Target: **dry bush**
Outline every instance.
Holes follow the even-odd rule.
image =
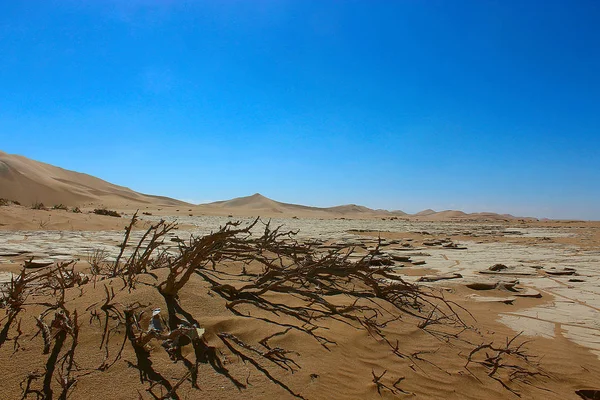
[[[108,208],[101,208],[97,209],[94,209],[93,212],[94,214],[107,216],[116,217],[121,217],[121,213],[120,215],[117,211],[106,209]]]
[[[74,271],[74,261],[61,263],[32,272],[24,268],[19,275],[13,276],[8,285],[2,288],[2,299],[0,303],[7,314],[1,321],[3,325],[0,331],[0,348],[9,340],[13,342],[14,352],[20,349],[19,339],[23,336],[20,316],[27,307],[42,307],[42,312],[35,318],[37,331],[33,337],[40,335],[44,342],[43,354],[49,355],[42,371],[37,370],[30,372],[21,384],[24,399],[30,396],[41,399],[53,399],[56,382],[60,387],[59,399],[66,399],[76,383],[79,369],[75,361],[75,353],[78,343],[79,328],[77,312],[68,310],[66,306],[66,291],[77,286],[85,285],[87,281],[86,277]]]
[[[47,209],[43,203],[39,202],[36,202],[32,204],[31,208],[35,210],[47,210]]]
[[[21,203],[19,202],[14,200],[10,200],[5,198],[0,198],[0,206],[9,206],[14,204],[15,205],[19,205],[20,207]]]
[[[90,331],[99,329],[99,345],[103,355],[93,370],[84,370],[78,366],[76,349],[83,325],[78,325],[78,314],[68,308],[67,293],[77,290],[83,291],[87,284],[85,276],[75,273],[72,262],[29,272],[24,269],[3,291],[2,306],[6,311],[0,331],[0,346],[11,340],[18,350],[23,310],[30,305],[42,306],[44,311],[36,318],[37,333],[45,340],[43,352],[49,356],[43,370],[33,370],[22,383],[23,397],[52,398],[53,392],[60,391],[59,398],[67,398],[83,375],[105,372],[121,360],[138,370],[140,381],[149,396],[156,399],[179,399],[182,385],[199,390],[198,381],[201,365],[207,365],[230,380],[240,391],[248,386],[247,377],[233,376],[221,355],[226,352],[234,355],[294,397],[305,398],[281,378],[281,372],[293,373],[299,369],[298,353],[272,345],[271,339],[297,332],[329,350],[336,345],[336,338],[329,335],[327,325],[335,321],[366,332],[400,358],[420,361],[418,352],[413,354],[388,338],[387,325],[402,319],[446,342],[457,338],[468,326],[461,317],[460,308],[437,292],[405,281],[389,265],[374,266],[379,247],[355,262],[349,250],[333,250],[323,253],[313,246],[295,241],[295,232],[285,231],[257,219],[245,226],[238,222],[229,222],[214,233],[178,242],[177,253],[162,248],[166,237],[177,226],[161,221],[148,228],[137,243],[130,244],[132,231],[137,221],[137,212],[127,227],[117,260],[109,262],[102,251],[93,252],[88,259],[93,277],[91,285],[103,284],[104,299],[87,307]],[[203,336],[203,330],[196,316],[187,310],[180,293],[192,277],[202,279],[208,286],[210,295],[223,298],[227,310],[239,317],[259,321],[270,333],[256,343],[248,343],[241,337],[228,332],[218,332],[216,336],[222,345],[218,348],[210,345]],[[527,362],[522,349],[511,340],[504,349],[490,344],[476,347],[468,358],[468,363],[477,363],[490,369],[490,376],[512,391],[508,385],[512,379],[535,376],[533,369],[517,368],[504,361],[509,356]],[[151,305],[119,301],[120,293],[134,293],[143,274],[151,278],[143,280],[144,285],[152,285],[165,302],[166,321],[161,329],[144,329],[140,322]],[[162,348],[173,362],[184,365],[182,376],[161,373],[152,360]],[[404,377],[384,378],[386,371],[378,375],[373,371],[373,380],[378,392],[407,393],[399,387]],[[162,280],[152,272],[156,269],[165,269]],[[495,355],[480,358],[482,350],[494,351]],[[114,281],[124,283],[120,289],[115,290]],[[510,370],[509,376],[498,374],[499,370]],[[159,345],[152,352],[148,346],[153,342]],[[191,351],[182,351],[187,345]]]
[[[505,388],[514,394],[520,397],[520,395],[515,389],[510,387],[507,383],[516,382],[529,383],[530,379],[538,375],[547,376],[547,374],[541,369],[536,357],[528,353],[525,348],[527,341],[517,342],[521,332],[510,339],[506,338],[506,343],[502,345],[496,345],[492,342],[479,345],[469,353],[465,367],[468,371],[468,366],[472,363],[482,365],[487,371],[488,376],[497,381]]]
[[[137,211],[132,217],[130,223],[125,229],[124,239],[120,246],[120,251],[111,269],[109,277],[114,277],[119,276],[123,277],[129,287],[133,287],[137,275],[148,272],[150,270],[164,265],[168,258],[165,251],[157,250],[162,245],[167,234],[176,228],[176,223],[167,223],[162,219],[156,224],[149,227],[144,233],[125,262],[121,264],[121,260],[124,258],[125,250],[129,243],[131,232],[138,220]]]
[[[109,253],[104,249],[96,249],[88,254],[87,261],[90,266],[90,271],[93,276],[103,276],[108,274],[112,264],[108,261]]]

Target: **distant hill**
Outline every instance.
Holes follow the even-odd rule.
[[[330,207],[315,207],[279,202],[266,197],[258,193],[253,195],[205,204],[197,205],[197,210],[203,213],[221,215],[255,215],[289,217],[296,216],[310,218],[384,218],[401,217],[405,219],[414,219],[435,221],[450,220],[506,220],[516,218],[507,214],[502,215],[493,213],[477,213],[469,214],[461,211],[449,210],[438,212],[428,209],[412,215],[406,213],[400,210],[390,211],[380,209],[376,210],[360,205],[352,204]]]
[[[437,213],[433,210],[431,209],[428,209],[421,211],[413,215],[418,216],[424,216],[431,215]]]
[[[416,219],[430,221],[446,221],[457,220],[466,221],[470,220],[481,221],[504,221],[516,219],[526,219],[535,220],[535,218],[521,217],[516,217],[509,214],[500,214],[489,212],[467,213],[455,210],[448,210],[437,212],[431,209],[427,209],[413,215],[411,217]]]
[[[239,208],[262,209],[272,209],[276,212],[280,207],[291,206],[283,203],[277,202],[266,197],[256,192],[255,194],[248,196],[231,199],[232,200],[219,201],[212,203],[210,203],[207,205],[222,208]]]
[[[24,205],[30,205],[36,202],[41,202],[48,206],[59,204],[71,206],[86,204],[101,204],[118,206],[140,204],[163,205],[181,205],[188,204],[171,198],[142,194],[122,186],[115,185],[90,175],[64,169],[17,155],[11,155],[0,151],[0,197],[20,202]]]
[[[199,205],[198,208],[203,211],[221,211],[221,214],[226,213],[230,213],[238,215],[250,214],[254,215],[262,212],[271,215],[313,217],[365,217],[383,215],[389,215],[390,212],[382,210],[375,210],[354,204],[323,208],[280,202],[268,198],[258,193],[253,194],[253,195],[205,204]]]
[[[410,215],[405,212],[401,210],[392,210],[394,211],[390,211],[390,213],[396,216],[403,216]]]

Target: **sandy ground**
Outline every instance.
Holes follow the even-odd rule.
[[[269,371],[306,399],[402,398],[509,399],[518,396],[487,376],[483,368],[476,366],[465,368],[466,358],[475,343],[501,343],[521,332],[520,340],[527,340],[527,353],[538,356],[543,375],[509,384],[522,398],[579,399],[574,391],[582,389],[600,389],[597,378],[600,374],[600,223],[510,221],[439,221],[372,219],[298,218],[288,215],[283,218],[272,218],[271,224],[299,230],[298,239],[318,243],[322,251],[341,246],[352,246],[358,254],[364,254],[381,240],[382,252],[410,257],[410,261],[395,262],[395,271],[408,281],[460,274],[453,278],[418,284],[443,291],[445,297],[469,311],[463,315],[474,328],[465,334],[465,340],[449,344],[418,328],[409,319],[391,322],[385,329],[387,337],[400,341],[403,352],[414,356],[401,359],[364,331],[331,322],[326,335],[338,342],[328,350],[297,333],[290,333],[277,338],[274,343],[295,353],[299,367],[294,374],[269,366]],[[0,281],[6,281],[30,258],[55,262],[78,258],[77,270],[87,272],[89,256],[100,249],[109,260],[117,255],[127,219],[99,216],[87,213],[75,214],[60,210],[40,211],[11,205],[0,209]],[[271,332],[257,321],[233,315],[227,311],[221,298],[210,296],[205,281],[193,278],[180,295],[182,302],[206,330],[206,340],[218,348],[232,374],[250,385],[240,393],[230,382],[207,365],[201,367],[198,392],[185,385],[181,398],[293,398],[290,394],[229,352],[217,338],[218,332],[230,332],[250,343],[256,343]],[[143,398],[149,398],[139,380],[138,371],[127,364],[135,359],[132,350],[126,350],[122,359],[104,373],[91,373],[79,379],[72,398],[103,396],[110,398],[137,398],[139,390]],[[192,208],[147,206],[133,238],[139,238],[147,226],[163,218],[181,223],[181,227],[169,237],[164,248],[175,252],[177,236],[185,240],[191,235],[203,235],[236,218],[225,215],[205,215]],[[43,370],[47,355],[42,355],[40,337],[21,339],[22,348],[15,352],[11,343],[0,348],[1,399],[21,398],[20,384],[29,372]],[[91,360],[99,354],[96,338],[100,329],[89,324],[87,306],[103,299],[104,285],[87,285],[80,296],[79,289],[73,289],[69,302],[84,316],[82,323],[90,333],[82,338],[82,346],[91,357],[80,357],[81,368],[94,368]],[[139,301],[150,309],[163,301],[150,286],[143,285],[135,292],[119,291],[119,301],[124,304]],[[156,348],[156,364],[170,377],[181,376],[181,365],[173,363]],[[378,392],[372,373],[379,375],[385,371],[383,381],[391,387],[396,381],[402,390]],[[23,321],[22,331],[33,330],[35,310],[34,306]],[[494,264],[504,264],[505,269],[489,271]],[[486,290],[468,288],[474,283],[482,284]],[[119,289],[120,283],[116,280],[104,283]],[[136,210],[123,208],[126,218]]]
[[[466,246],[465,250],[430,248],[426,266],[440,274],[451,272],[461,274],[462,278],[453,280],[454,284],[477,282],[499,282],[516,279],[522,288],[531,288],[539,292],[542,298],[549,296],[553,300],[518,310],[507,309],[499,314],[499,321],[529,336],[541,336],[551,338],[564,337],[588,348],[600,357],[600,236],[597,223],[590,223],[588,227],[582,226],[574,227],[562,224],[508,229],[509,235],[492,235],[474,238],[461,232],[445,236],[454,242]],[[424,243],[435,241],[432,236],[413,232],[394,233],[386,232],[376,234],[389,239],[410,238],[413,242]],[[509,291],[489,290],[484,291],[478,290],[475,297],[494,294],[504,299],[514,294]],[[499,263],[506,265],[508,269],[495,273],[488,268]],[[520,236],[514,237],[515,232],[520,232]]]

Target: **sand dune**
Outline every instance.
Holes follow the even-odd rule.
[[[223,209],[227,210],[232,209],[267,210],[274,211],[274,212],[281,213],[288,211],[301,210],[311,210],[312,207],[278,202],[268,198],[258,193],[252,194],[254,195],[236,198],[229,200],[214,202],[203,206]]]
[[[193,205],[175,199],[138,193],[126,187],[116,185],[90,175],[68,170],[17,155],[11,155],[0,151],[0,198],[17,201],[26,206],[40,201],[49,207],[60,203],[69,206],[91,207],[95,205],[102,205],[120,209],[153,208],[186,206],[186,210]],[[329,207],[318,207],[287,203],[276,201],[257,193],[253,195],[194,206],[194,212],[208,215],[267,216],[315,218],[388,218],[397,217],[436,221],[461,219],[468,220],[507,220],[516,218],[508,214],[482,213],[467,214],[461,211],[449,210],[438,212],[428,209],[412,215],[399,210],[391,211],[379,209],[375,210],[361,205],[351,204]]]
[[[200,205],[195,209],[203,213],[214,215],[225,215],[229,214],[242,216],[255,215],[289,217],[293,216],[311,218],[387,218],[398,217],[431,221],[466,220],[511,220],[517,218],[511,215],[487,212],[475,213],[467,213],[456,210],[448,210],[437,212],[431,209],[424,210],[412,215],[399,210],[390,211],[379,209],[375,210],[361,205],[352,204],[330,207],[315,207],[279,202],[268,198],[258,193],[252,195]]]
[[[41,202],[47,205],[64,204],[70,206],[89,204],[100,204],[120,206],[130,203],[143,204],[182,205],[186,203],[166,197],[154,196],[142,194],[125,187],[116,185],[86,174],[63,169],[52,165],[32,160],[22,156],[0,152],[0,197],[20,202],[24,205],[30,205],[36,202]]]
[[[485,212],[467,213],[457,210],[446,210],[438,212],[431,209],[427,209],[412,215],[408,215],[406,216],[425,221],[454,221],[458,220],[463,221],[507,221],[519,219],[536,220],[535,218],[529,217],[518,217],[508,214],[501,214],[490,212]]]
[[[421,211],[413,215],[418,216],[426,216],[431,215],[437,213],[433,210],[431,209],[428,209]]]
[[[392,212],[390,213],[396,216],[404,216],[408,215],[407,213],[401,210],[393,210],[389,212]]]
[[[352,204],[330,207],[317,207],[286,203],[276,201],[268,198],[258,193],[249,196],[241,197],[229,200],[215,202],[198,206],[199,210],[209,213],[216,211],[223,213],[230,213],[236,215],[255,215],[260,212],[263,215],[286,216],[310,217],[317,218],[363,218],[402,215],[400,210],[398,215],[386,210],[374,210],[364,206]]]
[[[535,218],[527,217],[515,217],[509,214],[501,214],[489,212],[467,213],[456,210],[448,210],[437,212],[430,210],[426,210],[426,213],[421,212],[413,215],[413,217],[423,220],[432,221],[448,221],[452,220],[469,221],[469,220],[476,221],[508,221],[518,219],[536,220]]]

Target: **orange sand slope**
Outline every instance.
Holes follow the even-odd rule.
[[[71,206],[88,203],[112,205],[120,205],[128,203],[145,204],[184,205],[185,203],[171,198],[147,195],[136,192],[128,188],[112,184],[98,178],[85,174],[67,170],[17,155],[10,155],[0,151],[0,198],[17,201],[25,205],[30,205],[36,202],[41,202],[48,206],[62,203]]]

